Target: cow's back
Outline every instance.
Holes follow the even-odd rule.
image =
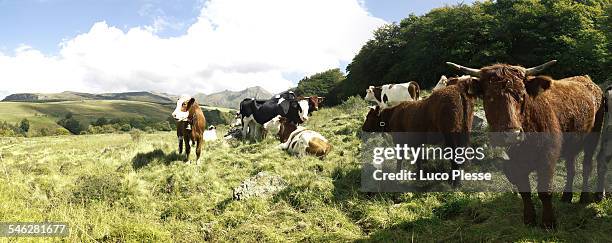
[[[551,81],[551,88],[541,94],[542,97],[536,97],[536,99],[540,98],[545,100],[551,106],[549,106],[554,112],[562,132],[590,132],[593,128],[596,114],[602,105],[603,99],[603,91],[587,76],[579,76],[558,80]]]
[[[428,98],[414,102],[416,104],[411,107],[412,111],[408,111],[414,119],[409,119],[406,124],[413,128],[413,132],[433,132],[454,133],[469,132],[473,118],[473,99],[466,96],[462,90],[463,86],[454,85],[435,90]]]

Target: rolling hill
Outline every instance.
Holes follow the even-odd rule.
[[[240,91],[232,91],[226,90],[221,92],[213,93],[209,95],[201,94],[195,95],[196,99],[200,100],[200,103],[205,104],[209,106],[230,108],[233,109],[239,109],[239,105],[242,100],[246,98],[254,98],[267,99],[273,96],[272,94],[261,87],[257,86]]]
[[[163,104],[139,101],[119,100],[83,100],[79,101],[36,102],[0,102],[0,122],[16,123],[27,117],[31,124],[30,135],[34,134],[39,130],[43,128],[53,131],[63,128],[58,125],[57,121],[64,117],[67,113],[72,113],[74,117],[81,122],[89,124],[102,117],[109,119],[118,118],[148,118],[153,120],[164,121],[169,117],[174,108],[175,104]],[[204,112],[209,124],[220,124],[227,123],[232,117],[231,110],[224,108],[202,106]]]
[[[164,93],[150,92],[145,91],[139,92],[108,93],[98,94],[85,93],[79,92],[65,91],[60,93],[22,93],[7,95],[2,101],[34,102],[72,101],[93,100],[118,100],[137,101],[157,103],[163,104],[170,103],[174,103],[176,99],[176,96]]]

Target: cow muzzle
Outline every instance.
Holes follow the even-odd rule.
[[[175,111],[172,114],[172,116],[175,120],[180,121],[186,121],[188,120],[189,112]]]
[[[516,128],[518,129],[511,129],[503,133],[504,143],[509,144],[519,143],[524,141],[525,139],[525,134],[521,128]]]
[[[523,142],[525,139],[525,134],[523,130],[519,128],[515,129],[509,129],[502,132],[494,132],[490,137],[491,141],[493,145],[501,145],[499,146],[511,145]]]

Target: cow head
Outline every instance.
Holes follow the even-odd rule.
[[[286,117],[290,121],[299,124],[305,122],[308,118],[309,108],[309,104],[307,100],[301,100],[294,99],[290,100],[284,100],[278,104],[281,109],[281,116]]]
[[[304,97],[301,96],[296,99],[301,100],[307,100],[309,108],[308,107],[308,112],[311,113],[315,111],[318,111],[319,109],[320,104],[324,101],[325,97],[312,96]]]
[[[364,99],[367,101],[377,102],[377,103],[381,101],[382,87],[380,86],[374,87],[376,86],[369,86],[368,90],[367,88],[366,91],[366,95]]]
[[[528,68],[504,64],[497,64],[479,69],[468,68],[453,63],[447,62],[447,64],[473,76],[480,77],[480,79],[472,83],[472,92],[482,98],[487,120],[493,132],[500,132],[504,133],[504,142],[509,143],[523,141],[524,137],[522,123],[523,114],[527,100],[536,96],[551,87],[551,79],[544,77],[531,77],[557,61],[554,60],[536,67]]]
[[[280,127],[278,134],[277,134],[280,139],[280,141],[284,143],[285,142],[287,141],[291,133],[297,129],[297,125],[296,125],[288,120],[288,119],[284,117],[280,117],[279,119]]]
[[[172,113],[172,117],[178,121],[187,121],[189,116],[189,111],[191,107],[195,102],[194,98],[188,95],[183,95],[177,100],[177,105],[175,109]]]
[[[367,132],[383,132],[386,125],[380,115],[380,107],[378,106],[369,106],[370,110],[366,116],[366,120],[362,126],[362,131]]]

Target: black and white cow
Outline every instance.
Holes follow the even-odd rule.
[[[251,98],[244,99],[240,104],[240,112],[243,128],[242,134],[245,139],[255,123],[258,124],[263,125],[278,116],[287,118],[287,120],[296,124],[300,124],[304,122],[308,119],[309,109],[309,104],[307,100],[300,100],[293,98],[291,94],[285,93],[289,95],[278,95],[268,100],[259,100]]]

